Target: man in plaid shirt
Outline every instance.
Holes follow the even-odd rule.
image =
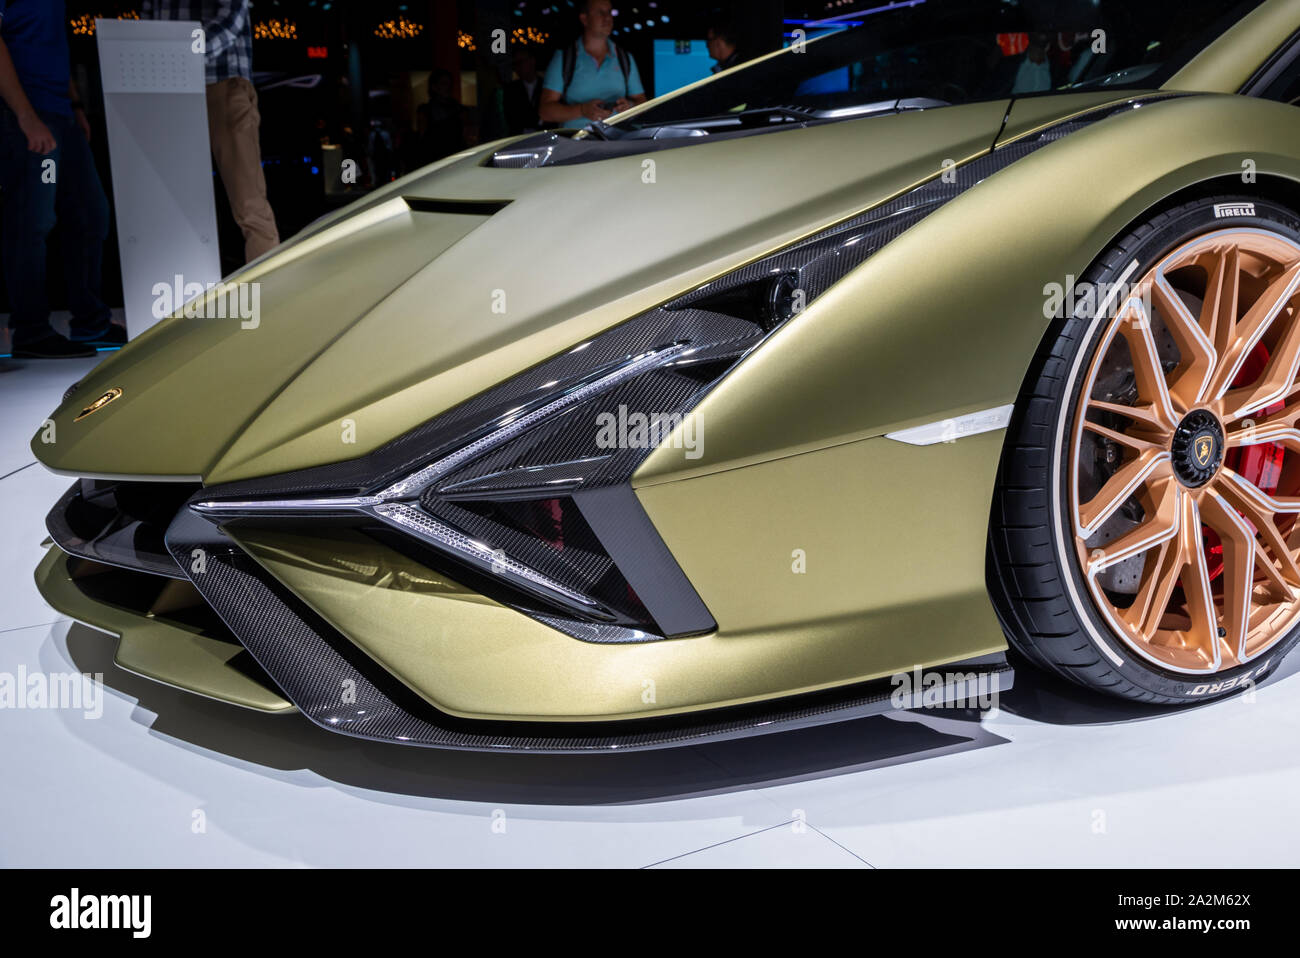
[[[251,14],[248,0],[143,0],[141,14],[147,19],[199,21],[204,29],[207,108],[211,149],[231,205],[232,215],[244,234],[246,261],[254,259],[280,243],[274,215],[267,199],[265,179],[262,171],[259,138],[260,117],[256,91],[251,80],[252,44]]]

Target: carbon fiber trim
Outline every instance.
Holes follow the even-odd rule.
[[[370,740],[458,750],[566,753],[591,753],[640,750],[695,744],[842,721],[892,711],[893,684],[886,681],[736,708],[705,711],[677,717],[605,723],[473,722],[440,713],[383,670],[265,572],[207,520],[183,508],[167,531],[167,545],[179,566],[289,700],[313,722],[328,730]],[[993,690],[1010,689],[1013,674],[1002,655],[946,667],[985,677]],[[965,680],[949,687],[950,696],[970,692]]]

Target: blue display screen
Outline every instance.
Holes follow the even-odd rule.
[[[676,40],[666,39],[655,39],[653,48],[654,64],[654,95],[659,96],[709,76],[714,62],[707,49],[705,39]]]

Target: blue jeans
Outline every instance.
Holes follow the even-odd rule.
[[[43,156],[29,151],[15,114],[0,102],[0,188],[3,201],[0,230],[0,253],[11,310],[9,322],[15,346],[31,344],[52,335],[46,291],[46,239],[56,222],[60,225],[72,339],[93,339],[108,331],[112,313],[101,299],[102,249],[109,230],[109,207],[87,142],[73,116],[41,112],[40,117],[56,139],[56,150]]]

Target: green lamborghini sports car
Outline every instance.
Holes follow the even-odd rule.
[[[467,150],[391,184],[312,226],[167,318],[73,386],[31,442],[44,465],[77,479],[48,517],[52,546],[35,574],[49,603],[116,636],[121,667],[196,693],[374,740],[451,748],[585,752],[661,747],[851,718],[900,706],[918,681],[944,705],[1009,684],[1008,653],[1098,691],[1159,706],[1201,703],[1249,686],[1278,665],[1300,636],[1300,0],[905,0],[859,16],[861,26],[809,39],[581,130],[536,133]]]

